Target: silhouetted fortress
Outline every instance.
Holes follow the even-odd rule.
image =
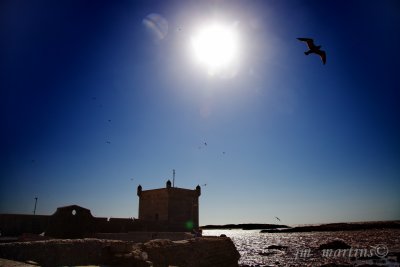
[[[201,189],[199,185],[193,190],[174,187],[171,186],[171,182],[168,180],[165,188],[149,190],[143,190],[140,184],[137,189],[137,194],[139,197],[139,220],[168,226],[168,230],[179,231],[191,230],[193,228],[197,229],[199,225],[199,197],[201,194]]]
[[[194,190],[172,187],[170,181],[167,181],[166,188],[147,190],[143,190],[140,184],[136,190],[139,197],[139,218],[116,218],[96,217],[92,216],[90,210],[76,205],[59,207],[53,215],[2,214],[0,214],[0,231],[2,236],[19,236],[26,233],[40,234],[44,232],[46,236],[61,238],[75,238],[90,237],[97,233],[154,232],[188,232],[199,226],[199,203],[198,199],[201,194],[201,189],[199,185]]]

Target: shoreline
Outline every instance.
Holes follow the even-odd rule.
[[[261,233],[283,233],[304,232],[337,231],[351,231],[358,230],[381,229],[400,229],[400,220],[396,220],[392,221],[381,221],[359,222],[333,223],[310,225],[297,226],[293,227],[285,225],[275,224],[265,224],[255,223],[237,224],[215,225],[208,225],[199,227],[204,230],[228,230],[232,229],[253,230],[261,230]]]

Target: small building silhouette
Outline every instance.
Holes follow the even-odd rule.
[[[143,190],[140,184],[137,189],[137,194],[139,197],[139,219],[142,221],[157,225],[170,231],[190,231],[199,227],[199,197],[201,194],[201,189],[199,185],[193,190],[174,187],[171,186],[169,179],[166,183],[166,188],[147,190]]]
[[[49,236],[59,238],[82,238],[89,234],[94,233],[94,219],[95,219],[92,215],[90,210],[77,205],[68,205],[70,206],[59,207],[53,215],[49,218],[49,222],[48,226],[46,230],[46,235]]]

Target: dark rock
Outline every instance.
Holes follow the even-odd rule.
[[[266,248],[268,249],[273,249],[280,250],[284,250],[288,248],[287,246],[275,245],[271,245]]]
[[[320,250],[327,249],[348,249],[352,246],[350,246],[343,241],[341,240],[336,240],[329,242],[325,244],[320,245],[319,248]]]
[[[358,257],[358,260],[379,260],[382,258],[375,255],[371,255],[369,256],[364,256]]]
[[[259,255],[264,256],[268,256],[276,254],[278,252],[271,251],[269,252],[260,252]]]
[[[320,267],[350,267],[353,265],[342,264],[328,263],[329,264],[320,265]]]
[[[397,262],[400,263],[400,252],[389,252],[388,257],[391,261]]]
[[[142,250],[147,253],[150,261],[156,266],[166,266],[170,265],[177,266],[189,266],[193,267],[210,266],[223,266],[227,267],[234,266],[238,266],[238,262],[240,255],[230,238],[224,237],[203,237],[192,239],[172,242],[168,240],[153,240],[143,245]]]
[[[382,265],[378,265],[374,264],[373,265],[367,264],[363,264],[361,265],[356,266],[359,267],[382,267]]]

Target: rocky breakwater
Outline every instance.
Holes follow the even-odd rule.
[[[153,240],[146,243],[135,243],[127,241],[122,241],[95,239],[54,240],[27,242],[20,242],[0,244],[0,258],[21,261],[32,261],[37,263],[42,266],[59,266],[92,265],[135,266],[167,266],[171,265],[176,266],[191,266],[195,267],[206,266],[238,266],[238,261],[240,256],[231,239],[224,237],[204,237],[178,241],[172,241],[163,239]]]

